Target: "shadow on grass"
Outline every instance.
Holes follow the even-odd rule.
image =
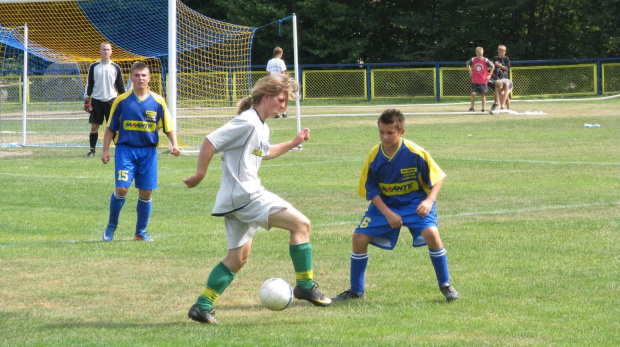
[[[149,323],[118,322],[100,321],[93,321],[89,322],[69,322],[49,324],[44,325],[43,327],[52,330],[60,329],[85,328],[105,328],[116,329],[133,328],[131,329],[140,328],[145,328],[149,329],[154,327],[179,326],[185,325],[186,322],[178,321],[171,322]],[[188,317],[188,322],[192,322],[189,319]]]
[[[95,239],[73,240],[60,240],[38,241],[31,241],[7,242],[0,242],[0,247],[19,246],[34,246],[41,245],[43,246],[48,245],[79,244],[98,243],[105,244],[109,244],[121,242],[138,242],[132,237],[116,237],[113,241],[109,242],[103,242],[100,237]],[[158,239],[176,237],[176,234],[170,234],[168,235],[160,235],[154,236],[155,241]]]

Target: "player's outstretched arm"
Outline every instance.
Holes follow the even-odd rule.
[[[263,158],[263,160],[267,160],[276,158],[283,154],[300,145],[304,141],[309,141],[310,137],[310,131],[308,128],[304,128],[303,130],[298,133],[294,139],[277,144],[270,147],[269,151],[269,155]]]
[[[203,142],[202,146],[198,155],[198,159],[196,172],[192,175],[188,177],[183,179],[183,181],[187,186],[188,188],[192,188],[198,185],[202,180],[205,176],[210,162],[214,155],[216,151],[216,149],[210,141],[206,137]]]

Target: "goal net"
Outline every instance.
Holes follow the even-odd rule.
[[[110,42],[113,50],[112,60],[121,66],[125,83],[129,82],[129,69],[136,60],[145,61],[151,68],[151,90],[165,96],[174,83],[176,99],[176,115],[179,144],[187,148],[195,148],[201,144],[205,134],[234,116],[236,102],[251,90],[250,54],[254,28],[226,23],[203,16],[176,0],[176,59],[170,59],[168,45],[168,8],[170,0],[59,0],[55,1],[35,0],[10,1],[0,0],[0,143],[17,143],[34,146],[88,146],[88,116],[82,109],[84,89],[89,64],[100,59],[99,47],[102,42]],[[27,88],[23,88],[24,47],[27,46]],[[171,61],[176,61],[176,83],[170,81]],[[22,115],[22,101],[27,103],[26,116]]]

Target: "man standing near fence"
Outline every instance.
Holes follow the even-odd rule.
[[[94,62],[89,66],[86,89],[84,96],[84,110],[90,114],[89,119],[91,126],[89,141],[90,146],[90,150],[86,155],[87,159],[94,157],[98,136],[99,127],[103,124],[104,120],[107,122],[109,118],[111,106],[115,98],[120,94],[126,93],[120,66],[111,61],[112,49],[111,44],[107,42],[102,42],[99,51],[101,57],[100,61]]]
[[[267,64],[266,69],[268,75],[273,76],[280,77],[287,70],[285,62],[282,58],[283,54],[283,49],[280,47],[275,47],[273,51],[273,58],[269,60]],[[276,115],[276,118],[285,118],[288,116],[285,111],[284,113]]]

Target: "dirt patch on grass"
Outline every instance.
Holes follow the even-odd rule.
[[[33,152],[31,151],[0,151],[0,159],[2,158],[14,156],[29,156],[33,154]]]

